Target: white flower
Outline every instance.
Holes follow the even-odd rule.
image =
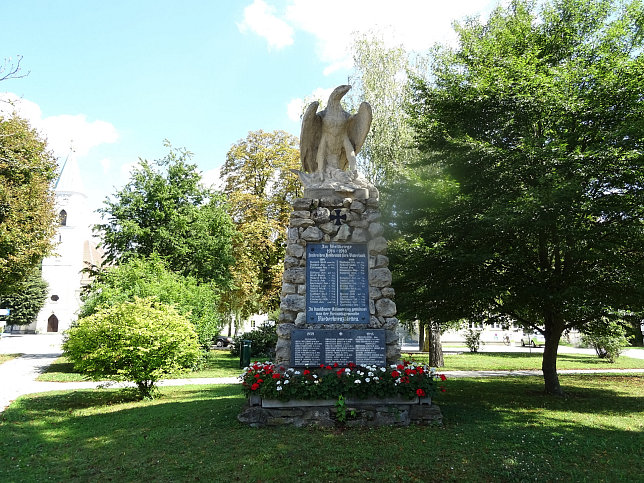
[[[357,379],[353,382],[356,384],[360,384],[362,381],[359,379]]]
[[[379,377],[377,376],[376,375],[373,379],[377,381],[379,380]]]
[[[390,367],[392,369],[396,369],[397,367],[397,365],[395,364],[391,364]]]
[[[316,380],[315,379],[314,384],[319,384],[320,382],[320,380]]]
[[[315,373],[313,376],[314,379],[317,379],[318,377],[317,373],[316,375]]]
[[[284,382],[285,386],[287,384],[289,384],[289,380],[285,380]]]
[[[351,371],[351,369],[349,368],[345,368],[345,372],[348,373],[352,372]]]
[[[364,374],[364,372],[360,371],[358,371],[358,374],[361,376],[365,375]]]
[[[369,371],[368,374],[368,376],[373,377],[374,375],[375,374],[371,371]]]
[[[385,367],[381,367],[380,370],[380,371],[384,373],[385,371],[386,373],[386,369]],[[392,366],[392,368],[394,367],[396,366]]]
[[[281,391],[283,389],[282,386],[277,386],[276,390],[279,391]]]
[[[295,371],[294,373],[295,375],[299,375],[302,373],[299,371]]]
[[[367,381],[367,383],[371,381],[371,380],[368,376],[365,380],[366,383]]]
[[[278,385],[282,384],[281,383],[281,381],[279,380],[275,383]]]

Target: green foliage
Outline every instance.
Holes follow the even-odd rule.
[[[233,264],[232,240],[234,236],[234,226],[224,207],[223,197],[201,186],[201,176],[195,165],[189,163],[192,154],[185,150],[172,149],[165,158],[152,162],[141,159],[124,188],[116,193],[113,200],[108,197],[104,202],[104,207],[98,210],[107,222],[95,226],[95,230],[101,234],[108,262],[123,262],[135,257],[150,257],[154,252],[166,261],[170,270],[188,276],[193,276],[202,281],[225,285],[230,279],[229,267]]]
[[[271,359],[274,355],[277,342],[277,337],[276,326],[272,324],[266,323],[253,330],[234,337],[234,342],[231,348],[231,354],[235,356],[240,356],[243,340],[251,340],[251,357],[255,359],[263,359],[261,358]]]
[[[14,291],[5,295],[0,295],[0,308],[5,308],[10,309],[10,314],[2,319],[9,325],[27,325],[35,321],[38,314],[44,305],[47,295],[47,284],[42,278],[40,269],[35,269],[23,280],[17,283],[14,287]]]
[[[198,361],[200,354],[197,336],[192,325],[186,317],[180,314],[171,306],[157,303],[149,299],[136,298],[132,303],[128,301],[101,308],[94,314],[81,319],[69,329],[63,344],[64,355],[73,362],[76,370],[95,380],[131,381],[135,383],[142,398],[152,398],[156,382],[164,376],[192,366]]]
[[[436,49],[429,81],[416,80],[411,114],[423,160],[401,189],[397,223],[406,238],[399,245],[405,262],[401,275],[417,286],[416,295],[424,304],[431,319],[443,321],[462,319],[489,320],[499,316],[508,317],[525,327],[544,327],[546,341],[543,364],[547,392],[561,394],[556,375],[556,347],[563,330],[580,327],[621,310],[641,312],[644,301],[644,230],[644,175],[642,147],[644,136],[644,59],[640,54],[644,41],[640,28],[644,12],[641,1],[633,1],[621,10],[611,1],[565,0],[544,4],[538,15],[533,2],[516,0],[506,9],[498,7],[485,25],[471,19],[457,26],[459,47]]]
[[[301,194],[300,182],[291,169],[300,169],[298,139],[284,131],[265,132],[261,131],[249,132],[247,137],[231,147],[221,170],[221,176],[225,183],[224,191],[228,200],[228,209],[240,235],[235,240],[235,253],[236,263],[232,270],[234,287],[223,299],[227,311],[243,318],[253,313],[270,311],[278,307],[285,248],[286,231],[291,210],[291,202]]]
[[[586,345],[594,348],[599,358],[605,359],[612,363],[614,363],[624,348],[629,346],[629,340],[626,336],[626,330],[622,323],[608,320],[600,320],[587,325],[582,336],[582,343]]]
[[[46,150],[46,144],[25,120],[15,117],[7,118],[0,116],[0,293],[10,293],[16,290],[15,285],[27,276],[53,249],[52,241],[56,226],[56,214],[54,210],[53,184],[56,174],[56,163],[51,153]]]
[[[481,331],[468,328],[465,334],[465,345],[469,348],[470,352],[475,353],[479,350],[481,342],[480,340],[481,336]]]
[[[153,298],[165,305],[170,305],[191,321],[198,335],[199,344],[206,349],[224,325],[217,308],[219,301],[219,288],[213,283],[205,284],[190,276],[183,276],[168,270],[167,265],[158,255],[153,255],[148,259],[134,258],[118,266],[106,267],[97,273],[92,283],[83,296],[83,304],[80,309],[79,318],[87,317],[106,307],[140,298]]]

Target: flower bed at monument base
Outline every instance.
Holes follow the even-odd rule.
[[[359,366],[351,363],[346,367],[341,367],[337,364],[325,365],[312,369],[298,369],[278,367],[269,362],[263,363],[256,362],[245,369],[240,379],[249,402],[238,416],[238,420],[253,427],[290,425],[297,426],[380,426],[384,425],[405,426],[411,424],[425,425],[442,423],[442,415],[439,407],[431,403],[431,396],[437,388],[437,380],[444,381],[446,377],[436,374],[432,368],[405,362],[387,367]]]

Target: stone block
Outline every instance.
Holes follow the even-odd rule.
[[[376,300],[382,297],[382,294],[381,289],[371,286],[369,288],[369,298],[372,300]]]
[[[383,255],[378,255],[375,257],[374,268],[379,268],[388,267],[389,263],[389,259],[387,256]]]
[[[276,330],[278,337],[281,337],[285,339],[289,339],[291,338],[291,334],[295,327],[295,325],[291,323],[284,323],[282,324],[278,324]]]
[[[282,289],[281,293],[283,296],[289,294],[293,294],[297,292],[297,287],[295,284],[287,283],[283,283],[282,285]]]
[[[343,207],[343,200],[342,198],[332,197],[322,197],[319,201],[319,206],[323,207],[334,208],[339,208]]]
[[[288,228],[287,233],[287,238],[288,242],[296,242],[299,238],[299,232],[298,228]]]
[[[300,258],[304,255],[305,248],[301,245],[296,243],[289,243],[287,246],[286,251],[286,255],[295,257]]]
[[[290,256],[286,256],[284,261],[284,265],[285,269],[289,269],[293,267],[299,267],[301,258]]]
[[[330,222],[320,225],[319,227],[324,233],[328,235],[332,235],[336,234],[339,228],[339,226],[331,222]]]
[[[399,323],[398,319],[394,317],[389,317],[391,318],[385,318],[385,322],[383,326],[384,329],[389,330],[395,330]]]
[[[305,312],[301,312],[297,314],[297,315],[294,322],[296,327],[302,327],[306,325],[306,314]]]
[[[311,217],[316,223],[317,224],[322,224],[328,222],[329,222],[330,211],[328,208],[322,207],[317,209],[311,213]]]
[[[307,210],[296,210],[292,212],[291,213],[291,219],[302,219],[302,218],[306,219],[311,218],[311,212]]]
[[[260,407],[248,407],[243,410],[237,417],[238,421],[245,424],[248,424],[254,427],[262,426],[266,424],[267,418],[267,412]]]
[[[281,310],[278,318],[278,322],[283,323],[292,323],[294,322],[296,317],[296,313],[294,312],[288,312]]]
[[[393,317],[396,313],[396,304],[391,299],[387,298],[381,298],[375,302],[375,307],[378,315],[384,317]],[[286,296],[291,298],[291,295]]]
[[[398,335],[395,331],[391,330],[386,330],[385,333],[385,342],[387,345],[395,343],[397,343],[399,339]]]
[[[382,289],[382,293],[383,297],[385,297],[393,299],[395,295],[395,290],[391,287],[387,287]]]
[[[380,220],[382,215],[380,211],[370,209],[365,212],[365,219],[370,223],[372,223]]]
[[[369,300],[369,310],[371,315],[375,315],[376,313],[376,305],[373,300]]]
[[[364,212],[365,208],[365,204],[357,200],[353,200],[350,205],[350,209],[353,211],[359,212],[360,213]]]
[[[283,277],[283,281],[287,283],[300,284],[306,284],[306,272],[305,268],[300,267],[294,268],[288,268],[284,270]]]
[[[289,223],[289,227],[293,227],[304,228],[312,226],[315,224],[314,220],[313,220],[309,218],[292,218]]]
[[[371,240],[368,245],[369,253],[375,255],[382,254],[386,253],[387,246],[387,242],[385,238],[380,236]]]
[[[351,235],[351,231],[349,226],[347,225],[342,225],[339,229],[337,234],[336,235],[333,239],[333,241],[340,242],[344,242],[348,240]]]
[[[373,315],[370,318],[369,328],[382,328],[382,325],[378,318]]]
[[[314,226],[309,226],[311,227],[306,228],[302,234],[301,238],[307,241],[312,242],[320,241],[323,237],[322,231],[318,228]]]
[[[280,309],[288,311],[299,312],[305,310],[306,304],[305,297],[301,295],[293,294],[288,294],[281,299]],[[383,300],[390,300],[388,299],[380,299]]]
[[[365,229],[361,228],[355,228],[351,236],[351,241],[355,243],[363,243],[367,241],[368,239],[368,233]]]
[[[392,280],[392,276],[391,271],[387,268],[378,268],[369,271],[369,281],[370,285],[375,287],[382,288],[386,287],[391,285]]]
[[[306,285],[304,284],[298,284],[297,287],[297,293],[301,295],[305,295],[306,293]]]
[[[368,229],[370,223],[365,220],[357,219],[359,220],[353,220],[347,224],[354,228]]]
[[[299,199],[295,199],[292,205],[293,209],[297,211],[300,210],[310,210],[313,205],[313,200],[309,198],[297,198]]]
[[[374,238],[382,235],[384,231],[384,226],[383,228],[382,224],[375,222],[377,223],[371,223],[369,227],[369,231],[372,236]]]

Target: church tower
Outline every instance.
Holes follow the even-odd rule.
[[[83,283],[87,283],[87,277],[80,271],[85,267],[84,262],[88,261],[98,264],[100,260],[95,246],[91,241],[90,214],[87,203],[87,199],[76,160],[72,152],[68,157],[62,168],[54,189],[59,225],[56,236],[55,255],[45,258],[42,263],[42,276],[48,284],[48,293],[46,301],[34,324],[26,330],[41,333],[62,332],[70,327],[80,306],[80,292]]]

